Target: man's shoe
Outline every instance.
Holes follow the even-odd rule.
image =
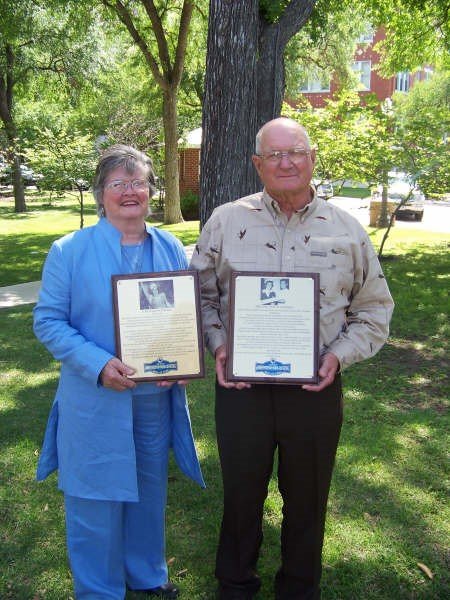
[[[177,598],[179,594],[179,589],[170,581],[160,586],[155,588],[135,590],[129,590],[138,593],[143,593],[151,595],[170,600]]]

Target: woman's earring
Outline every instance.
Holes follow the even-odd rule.
[[[100,208],[100,215],[101,217],[105,217],[105,212],[104,205],[101,205]]]

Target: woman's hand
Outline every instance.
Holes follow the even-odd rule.
[[[136,372],[134,369],[126,365],[116,357],[114,357],[108,361],[101,371],[99,378],[101,383],[104,387],[118,391],[123,391],[127,389],[133,389],[137,384],[128,377]]]

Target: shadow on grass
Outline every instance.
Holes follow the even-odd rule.
[[[407,573],[401,574],[390,569],[388,565],[383,564],[383,556],[376,560],[369,560],[354,558],[350,561],[343,560],[337,561],[333,567],[325,567],[323,578],[325,583],[322,587],[322,599],[327,600],[370,600],[376,598],[390,600],[394,598],[408,600],[442,600],[443,597],[439,595],[440,591],[435,591],[432,583],[419,578],[412,590],[409,581],[410,577]],[[364,579],[365,584],[363,588],[358,583]],[[367,578],[367,572],[373,573],[373,577]]]
[[[61,236],[57,234],[21,234],[20,236],[6,235],[1,236],[0,241],[0,250],[3,260],[0,270],[0,285],[10,285],[40,280],[43,264],[51,245],[55,239],[57,239]]]

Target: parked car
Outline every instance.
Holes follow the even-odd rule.
[[[413,180],[412,176],[402,171],[392,171],[388,173],[388,201],[394,202],[399,204],[405,200],[409,194],[409,198],[405,203],[401,205],[397,212],[397,218],[411,218],[417,221],[422,221],[424,210],[424,202],[425,198],[424,194],[417,184]],[[381,198],[382,187],[383,186],[379,185],[372,196],[376,199]]]
[[[38,186],[43,176],[41,173],[35,173],[29,166],[22,164],[20,166],[21,175],[25,186]],[[0,183],[8,185],[12,185],[12,173],[10,165],[3,162],[0,167]]]
[[[317,195],[327,200],[334,195],[334,191],[332,183],[328,180],[313,179],[312,182],[315,187],[316,187]]]
[[[39,183],[43,178],[42,174],[34,172],[31,168],[27,166],[22,164],[20,165],[21,175],[25,185],[30,186],[34,185],[34,186],[38,187]]]
[[[90,187],[89,182],[83,179],[77,179],[76,181],[75,179],[74,185],[73,187],[78,190],[80,189],[84,191],[88,191]]]
[[[2,156],[0,156],[0,183],[3,184],[8,183],[10,176],[10,168]]]

